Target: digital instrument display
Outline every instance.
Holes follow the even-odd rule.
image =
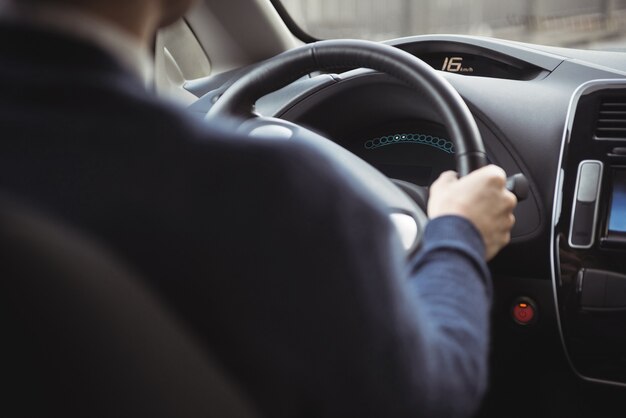
[[[611,200],[608,229],[610,233],[626,234],[626,169],[613,170],[613,180]]]
[[[418,57],[437,70],[464,75],[508,79],[525,80],[535,78],[540,71],[530,66],[516,65],[476,54],[448,52],[430,52],[417,54]]]
[[[410,130],[402,131],[398,130],[394,133],[382,135],[362,141],[359,150],[353,151],[390,178],[402,180],[423,186],[429,186],[444,170],[454,170],[456,166],[454,143],[443,135],[430,132],[426,130]]]

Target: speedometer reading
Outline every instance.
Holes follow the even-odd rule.
[[[459,56],[447,57],[447,55],[444,59],[443,65],[441,69],[443,71],[451,72],[456,73],[474,73],[474,68],[470,66],[464,66],[463,62],[464,58]]]
[[[458,74],[468,76],[475,76],[522,80],[528,79],[532,79],[542,72],[540,69],[529,64],[523,63],[514,65],[513,63],[501,61],[488,57],[476,54],[448,51],[450,52],[430,52],[416,53],[416,56],[421,59],[435,69],[450,73]]]

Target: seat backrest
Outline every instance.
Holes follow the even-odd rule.
[[[239,417],[255,416],[249,404],[211,358],[209,354],[138,278],[130,275],[112,256],[82,235],[0,197],[0,325],[1,365],[0,416],[7,417]]]

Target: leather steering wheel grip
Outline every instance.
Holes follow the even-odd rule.
[[[255,102],[262,97],[285,86],[303,76],[315,71],[330,71],[349,68],[368,68],[387,74],[409,86],[423,92],[441,117],[455,145],[457,151],[455,155],[458,174],[463,176],[487,164],[487,157],[479,130],[473,117],[460,95],[441,75],[427,64],[410,54],[394,47],[369,41],[357,40],[327,40],[306,45],[283,53],[265,62],[238,80],[222,95],[209,112],[208,118],[216,115],[238,119],[248,119],[254,116],[253,109]]]

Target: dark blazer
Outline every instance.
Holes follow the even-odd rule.
[[[204,126],[144,91],[139,81],[125,71],[102,50],[62,35],[5,23],[0,26],[0,188],[16,198],[72,224],[116,251],[202,339],[265,415],[274,417],[323,416],[466,416],[475,410],[486,387],[490,286],[480,236],[468,221],[455,217],[439,218],[427,227],[423,249],[414,260],[406,261],[380,202],[340,175],[337,167],[311,149],[286,141],[258,140],[236,137],[217,126]]]

